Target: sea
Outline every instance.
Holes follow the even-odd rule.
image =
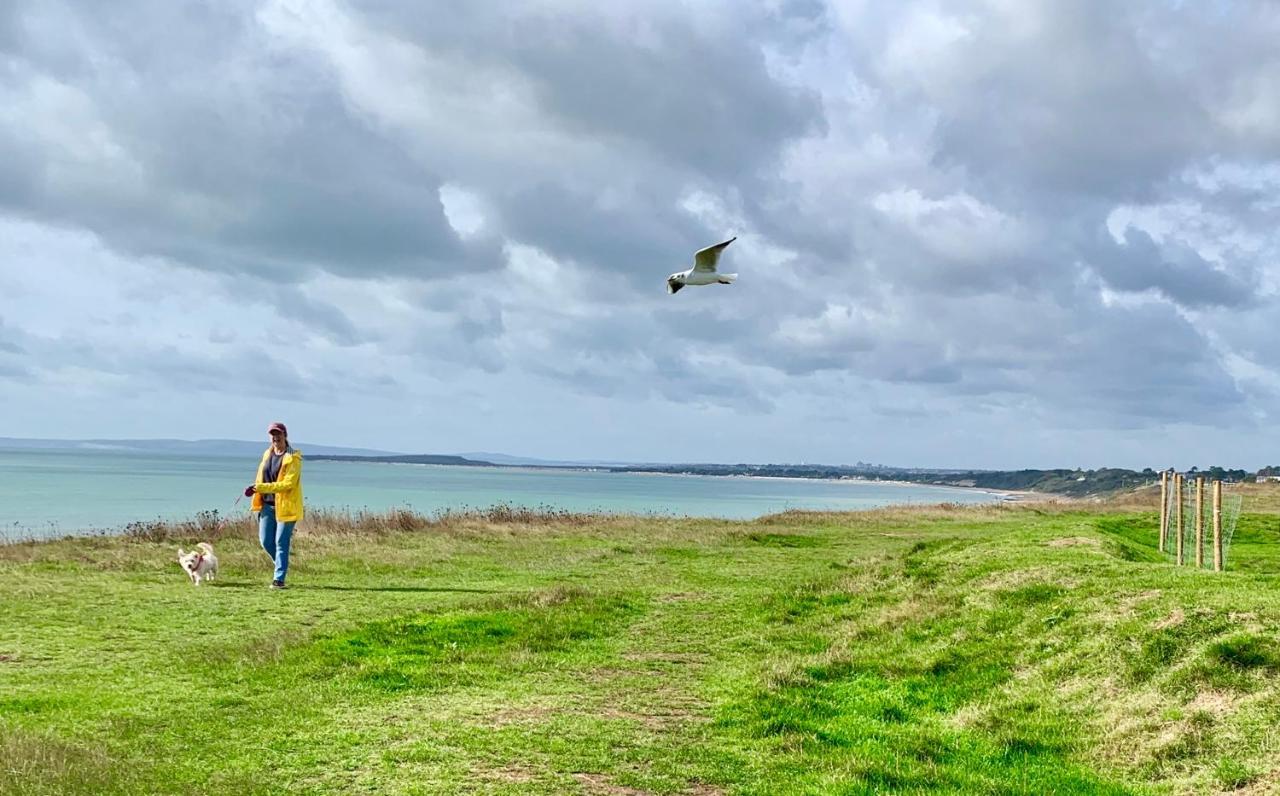
[[[856,510],[898,504],[981,503],[1004,499],[1003,495],[980,490],[854,480],[613,473],[606,470],[460,466],[311,460],[305,463],[303,478],[306,506],[352,511],[406,508],[429,515],[449,510],[481,509],[497,505],[572,511],[747,519],[791,509]],[[225,516],[248,511],[248,501],[241,495],[255,474],[258,458],[84,450],[0,451],[0,542],[90,533],[116,533],[132,522],[186,519],[210,510]]]

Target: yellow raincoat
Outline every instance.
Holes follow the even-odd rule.
[[[263,506],[262,493],[276,494],[275,511],[276,520],[281,522],[298,521],[303,517],[303,494],[301,482],[302,456],[301,452],[289,448],[283,456],[276,482],[263,482],[263,474],[273,448],[269,447],[264,453],[256,476],[255,491],[252,497],[251,508],[253,512],[260,512]]]

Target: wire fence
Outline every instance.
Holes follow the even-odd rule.
[[[1159,550],[1179,566],[1192,566],[1224,571],[1228,563],[1231,543],[1242,511],[1243,495],[1235,492],[1224,494],[1222,481],[1210,481],[1202,476],[1189,477],[1167,470],[1161,477],[1162,497],[1159,534]]]

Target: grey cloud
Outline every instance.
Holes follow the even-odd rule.
[[[25,334],[18,330],[6,324],[4,319],[0,317],[0,378],[16,382],[26,382],[34,379],[35,374],[25,362],[28,351],[25,341]]]
[[[690,404],[704,403],[709,405],[730,407],[738,411],[751,414],[770,412],[776,405],[746,378],[719,371],[716,367],[694,362],[679,352],[671,352],[654,360],[656,372],[661,378],[654,386],[663,396],[672,402]]]
[[[909,233],[881,229],[873,234],[863,234],[858,249],[877,264],[876,270],[867,274],[868,279],[884,280],[894,285],[915,290],[959,297],[978,294],[1001,293],[1017,287],[1041,288],[1065,281],[1063,270],[1053,267],[1052,258],[1032,248],[1019,246],[1016,251],[996,251],[978,256],[965,256],[956,251],[946,252],[933,251]],[[986,245],[982,230],[971,231],[970,244]]]
[[[1055,400],[1046,406],[1059,410],[1066,426],[1074,422],[1088,422],[1095,427],[1139,428],[1170,424],[1225,426],[1240,429],[1256,426],[1256,420],[1245,411],[1246,401],[1220,363],[1201,349],[1181,350],[1162,362],[1149,360],[1149,352],[1138,349],[1125,356],[1117,356],[1111,340],[1104,345],[1097,345],[1100,360],[1089,363],[1088,385],[1053,373],[1040,388],[1045,393],[1056,386]]]
[[[953,364],[944,362],[928,361],[921,363],[914,362],[908,357],[904,357],[904,361],[885,374],[885,380],[893,382],[909,382],[935,384],[952,384],[961,380],[961,371]]]
[[[784,346],[734,349],[735,357],[797,376],[830,370],[855,374],[874,382],[919,386],[940,406],[973,408],[975,399],[1013,410],[1028,401],[1049,417],[1088,417],[1090,423],[1151,424],[1205,416],[1205,410],[1239,407],[1244,399],[1208,341],[1170,306],[1108,307],[1084,285],[1034,300],[996,294],[957,302],[926,294],[914,295],[896,309],[901,317],[918,319],[915,324],[881,326],[865,345],[854,345],[848,329],[811,326],[812,339],[793,350]]]
[[[0,353],[16,354],[21,354],[26,353],[26,348],[23,344],[25,334],[19,330],[7,324],[3,318],[0,318]]]
[[[730,29],[715,38],[701,33],[679,18],[667,19],[645,46],[638,46],[627,30],[615,36],[600,36],[601,31],[558,18],[546,21],[542,30],[520,38],[527,45],[518,55],[521,66],[538,76],[547,106],[589,134],[636,139],[693,170],[711,177],[738,178],[747,168],[774,157],[780,142],[801,134],[820,119],[817,103],[805,94],[779,86],[767,75],[760,50],[743,46],[737,39],[750,31]],[[527,46],[540,38],[553,46]]]
[[[933,413],[928,409],[921,407],[911,407],[878,405],[873,407],[871,411],[878,416],[909,421],[917,421],[929,418]]]
[[[1089,262],[1110,286],[1119,291],[1138,292],[1153,289],[1184,306],[1195,308],[1214,306],[1238,308],[1253,301],[1258,285],[1257,277],[1254,273],[1230,274],[1216,268],[1188,246],[1176,243],[1157,244],[1145,231],[1128,228],[1123,244],[1116,244],[1108,236],[1095,247]]]
[[[1051,415],[1088,417],[1093,423],[1137,426],[1173,422],[1203,422],[1210,419],[1210,410],[1237,423],[1250,422],[1237,411],[1244,401],[1219,358],[1206,339],[1172,307],[1161,303],[1120,308],[1082,301],[1072,307],[1071,314],[1038,319],[1053,325],[1062,342],[1042,366],[1018,368],[1023,390]],[[1038,322],[1028,316],[1023,322]]]
[[[455,323],[455,328],[464,340],[470,343],[501,335],[505,330],[502,308],[495,299],[476,301],[459,315]]]
[[[728,364],[707,364],[696,360],[703,355],[733,357],[729,342],[718,346],[680,338],[655,323],[655,319],[634,316],[578,319],[571,325],[560,323],[554,327],[545,350],[527,351],[521,366],[576,393],[607,396],[627,395],[632,400],[656,394],[674,402],[726,406],[751,412],[766,411],[773,403],[762,395],[759,387]]]
[[[652,311],[652,329],[648,333],[659,337],[664,344],[674,346],[724,346],[753,345],[760,337],[760,323],[751,306],[734,300],[737,296],[731,296],[729,301],[718,302],[720,306],[697,305],[690,301],[681,301],[685,296],[670,297],[663,296],[661,300],[667,305]]]
[[[775,36],[780,49],[789,53],[798,53],[804,46],[814,43],[832,31],[826,5],[822,0],[783,0],[771,6],[765,15],[765,22]]]
[[[328,79],[304,62],[264,56],[250,19],[195,6],[188,13],[209,16],[213,34],[188,19],[180,20],[166,47],[142,41],[96,12],[75,13],[75,21],[92,43],[118,56],[105,71],[89,71],[90,53],[77,53],[85,69],[62,77],[91,98],[93,112],[128,160],[139,166],[123,178],[117,171],[130,166],[98,160],[83,163],[76,184],[53,178],[61,156],[54,143],[23,143],[0,130],[0,149],[23,148],[29,167],[15,176],[3,198],[11,211],[51,221],[86,226],[116,249],[139,255],[160,255],[208,269],[265,273],[275,279],[293,280],[316,266],[349,275],[395,274],[428,277],[460,267],[486,269],[501,264],[498,241],[462,242],[446,222],[437,192],[440,180],[350,113]],[[50,67],[39,50],[29,53],[31,75]],[[33,138],[39,142],[41,118],[31,118]],[[111,181],[123,188],[107,195],[101,187]]]
[[[293,357],[282,356],[267,343],[252,343],[213,355],[203,355],[162,346],[128,354],[98,353],[94,360],[99,366],[132,375],[131,385],[138,390],[151,390],[158,386],[177,387],[180,391],[225,394],[229,391],[240,401],[259,398],[286,399],[302,403],[338,403],[352,400],[364,393],[376,393],[387,388],[385,374],[368,375],[348,369],[317,371]]]
[[[309,392],[308,382],[292,364],[268,353],[264,347],[256,346],[242,351],[234,350],[226,355],[212,358],[192,355],[168,346],[146,352],[143,356],[121,357],[117,367],[130,374],[144,373],[156,381],[168,381],[187,390],[214,392],[224,392],[228,383],[237,383],[238,392],[261,396],[292,395],[305,398]]]
[[[1186,164],[1214,154],[1236,156],[1251,154],[1273,159],[1280,151],[1280,118],[1263,110],[1274,93],[1275,39],[1280,30],[1280,19],[1262,3],[1172,5],[1158,0],[1116,6],[1103,0],[1065,4],[1041,1],[1008,5],[954,4],[942,8],[967,22],[970,33],[956,44],[944,79],[923,94],[938,112],[937,163],[965,170],[968,180],[989,190],[1018,184],[1032,194],[1072,193],[1123,201],[1147,201],[1163,180]],[[895,91],[905,102],[922,98],[916,90]]]
[[[715,241],[707,240],[720,233],[710,233],[673,206],[675,195],[668,193],[633,195],[625,206],[606,206],[600,196],[558,185],[543,183],[523,188],[498,199],[504,229],[514,238],[536,245],[554,256],[570,259],[598,270],[625,274],[635,286],[661,284],[668,274],[688,267],[696,250]]]
[[[1280,348],[1275,342],[1280,324],[1280,305],[1273,301],[1264,305],[1258,304],[1233,313],[1227,319],[1214,319],[1207,323],[1228,349],[1263,368],[1274,376],[1280,374]]]
[[[410,38],[433,50],[463,54],[469,59],[508,66],[536,85],[540,105],[567,125],[570,130],[593,141],[637,143],[689,172],[716,178],[738,179],[777,155],[781,143],[822,124],[821,108],[814,94],[805,88],[783,85],[768,73],[759,43],[771,36],[769,15],[745,5],[705,26],[681,4],[651,5],[642,10],[594,5],[474,3],[436,19],[427,17],[414,7],[382,2],[369,14],[383,29],[401,34],[411,30]],[[494,24],[493,15],[502,16],[505,24]]]
[[[761,340],[757,346],[749,349],[742,345],[738,347],[739,352],[757,362],[765,363],[789,375],[805,375],[826,370],[845,371],[858,368],[860,357],[884,344],[884,340],[868,329],[854,331],[826,333],[802,342],[773,339]]]
[[[621,361],[616,359],[590,358],[572,371],[556,373],[569,389],[579,392],[585,385],[589,394],[624,396],[631,400],[660,396],[671,402],[688,406],[717,406],[751,414],[766,413],[777,405],[748,378],[706,363],[692,361],[686,353],[678,350],[665,350],[641,357],[631,357]],[[571,381],[564,381],[571,372],[573,377]]]
[[[241,401],[246,396],[273,397],[289,396],[301,402],[329,400],[338,395],[352,395],[375,386],[368,377],[353,373],[343,377],[334,372],[315,372],[295,357],[281,357],[273,341],[251,339],[244,344],[212,352],[189,350],[162,340],[141,339],[131,344],[98,340],[86,330],[52,337],[29,336],[26,344],[34,363],[39,363],[39,372],[21,363],[7,366],[0,353],[0,366],[5,366],[11,374],[29,381],[70,369],[110,377],[100,384],[91,382],[87,389],[112,391],[131,397],[162,389],[230,395]]]
[[[0,7],[0,52],[7,52],[12,50],[22,39],[18,9],[15,4],[6,4]]]
[[[327,337],[340,345],[351,346],[357,345],[368,340],[370,336],[357,329],[349,317],[334,305],[308,298],[297,289],[287,289],[281,292],[268,292],[264,297],[275,305],[282,316],[299,321],[317,330],[324,332]]]
[[[561,360],[549,358],[529,361],[525,366],[528,371],[553,383],[558,390],[562,390],[571,395],[580,394],[604,397],[611,397],[629,394],[628,385],[634,374],[619,368],[621,357],[610,362],[597,357],[574,357]]]
[[[497,339],[480,332],[476,324],[462,321],[444,329],[424,329],[413,335],[409,340],[412,349],[409,355],[428,372],[438,378],[444,372],[463,372],[476,370],[491,374],[502,373],[508,365],[507,358],[497,344]]]
[[[0,360],[0,379],[21,383],[27,383],[33,381],[37,375],[30,368],[20,365],[13,365]]]
[[[34,202],[40,180],[39,155],[32,147],[7,138],[0,129],[0,206],[10,208],[22,215],[36,215],[39,209]]]
[[[933,97],[946,107],[940,126],[940,158],[968,167],[975,176],[997,174],[1045,187],[1112,196],[1137,196],[1186,160],[1205,150],[1208,122],[1207,110],[1190,98],[1180,75],[1154,64],[1125,15],[1132,12],[1109,3],[1091,2],[1064,5],[1046,2],[1026,5],[1011,12],[1040,18],[1031,23],[1036,32],[1022,39],[995,19],[984,20],[969,44],[973,71],[951,75],[964,89],[949,98]]]

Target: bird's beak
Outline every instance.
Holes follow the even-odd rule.
[[[669,280],[667,284],[668,294],[674,294],[680,290],[684,285],[674,280]]]

